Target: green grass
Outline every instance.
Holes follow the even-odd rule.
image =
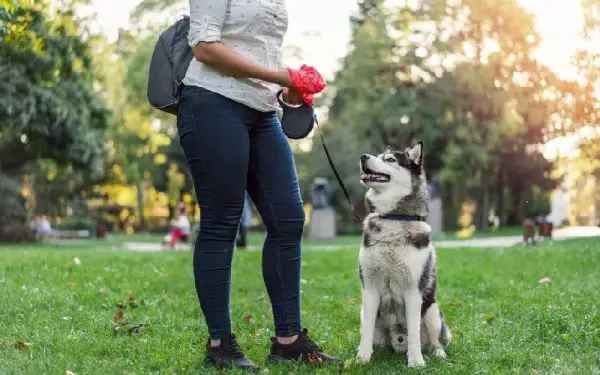
[[[522,234],[522,228],[518,227],[502,227],[500,229],[482,233],[477,232],[470,236],[465,238],[459,237],[457,232],[448,232],[434,237],[434,241],[446,240],[457,240],[474,239],[495,237],[518,236]],[[163,240],[163,235],[141,233],[132,235],[116,234],[110,235],[107,243],[111,245],[121,243],[122,241],[137,242],[159,242]],[[314,246],[355,246],[360,243],[360,235],[344,235],[332,241],[311,241],[305,238],[304,245],[309,247]],[[248,239],[250,245],[257,246],[261,246],[264,240],[265,233],[255,232],[251,232]]]
[[[91,241],[84,245],[61,247],[51,244],[28,246],[0,246],[0,374],[64,374],[67,368],[77,374],[213,374],[201,365],[207,337],[194,289],[190,253],[129,253],[121,251],[97,252],[99,245],[104,250],[118,250],[118,238],[113,238],[111,243]],[[425,370],[407,370],[404,357],[376,349],[371,365],[350,365],[343,373],[352,374],[432,373],[449,374],[581,374],[600,373],[600,277],[600,238],[593,238],[506,249],[439,249],[439,301],[454,335],[454,341],[447,349],[448,359],[443,361],[427,356]],[[305,252],[303,263],[303,298],[304,324],[328,352],[346,359],[352,358],[358,346],[360,291],[357,273],[357,245],[353,244],[346,250],[327,252]],[[252,359],[261,363],[267,354],[272,327],[270,307],[260,274],[260,252],[238,252],[235,257],[232,297],[232,315],[239,340]],[[120,309],[115,305],[127,301],[129,293],[134,293],[136,302],[144,301],[143,307],[125,309],[125,317],[136,323],[149,323],[138,335],[115,334],[112,329],[113,314]],[[336,374],[336,369],[289,365],[270,368],[270,374]],[[20,341],[33,343],[29,348],[15,348],[14,343]],[[543,286],[537,280],[547,276],[553,281]],[[81,260],[80,267],[70,263],[75,256]],[[243,320],[251,314],[250,324]]]

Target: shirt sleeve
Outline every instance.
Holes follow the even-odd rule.
[[[225,0],[190,0],[190,30],[188,36],[188,44],[193,48],[200,42],[217,42],[221,41],[221,33],[225,18],[229,1]]]

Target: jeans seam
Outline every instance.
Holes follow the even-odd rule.
[[[284,320],[288,326],[289,325],[287,308],[288,300],[282,280],[282,273],[280,269],[280,261],[279,263],[280,255],[279,236],[275,233],[275,245],[277,250],[276,253],[277,273],[279,277],[279,282],[283,297],[284,303]],[[273,225],[276,233],[278,233],[277,223],[278,219],[276,215],[270,200],[265,192],[263,188],[262,183],[258,177],[256,180],[258,187],[265,198],[265,200],[270,210],[274,220]],[[250,166],[251,172],[255,170]],[[289,330],[289,326],[285,328]]]
[[[207,95],[213,94],[207,90],[207,93],[199,93],[195,91],[190,95],[192,99],[191,104],[191,110],[192,130],[194,137],[196,141],[200,138],[197,129],[196,122],[196,118],[195,114],[198,103],[197,102],[197,98]],[[215,339],[212,335],[219,335],[216,339],[220,339],[223,334],[228,334],[232,332],[231,316],[230,318],[229,316],[228,327],[229,328],[219,329],[215,331],[211,331],[209,327],[208,321],[205,316],[207,327],[209,331],[209,335],[211,339]],[[200,219],[200,225],[197,237],[198,238],[201,234],[204,221]],[[198,157],[198,161],[201,169],[204,169],[203,158]],[[198,251],[199,253],[200,250],[195,248],[194,252]],[[231,278],[229,282],[231,288]],[[231,306],[227,306],[229,311]],[[230,250],[233,252],[233,249]],[[211,191],[212,194],[212,188]]]

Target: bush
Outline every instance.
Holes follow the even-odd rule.
[[[69,218],[60,222],[59,224],[55,225],[55,230],[88,230],[92,236],[95,235],[96,228],[97,222],[95,219],[89,218]]]
[[[17,221],[14,221],[10,223],[2,226],[0,226],[0,242],[6,241],[7,242],[32,242],[36,240],[36,236],[32,229],[21,223]]]
[[[10,178],[6,175],[0,172],[0,227],[17,222],[24,223],[27,215],[25,208],[25,202],[20,192],[21,187],[18,181]]]

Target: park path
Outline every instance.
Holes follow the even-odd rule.
[[[519,244],[522,240],[522,236],[507,236],[503,237],[495,237],[465,240],[434,241],[434,246],[439,248],[448,247],[464,247],[487,248],[501,248],[510,247]],[[562,240],[574,238],[591,237],[597,237],[600,242],[600,228],[596,227],[567,227],[555,230],[553,234],[553,240]],[[127,250],[141,252],[159,252],[165,250],[160,244],[155,243],[127,242],[123,245]],[[315,245],[312,244],[303,246],[303,250],[310,251],[332,251],[346,249],[353,246],[345,245]],[[191,249],[190,245],[177,245],[175,251],[188,251]],[[262,249],[258,246],[249,246],[248,251],[259,251]],[[355,247],[359,247],[358,241]]]
[[[441,241],[435,241],[434,244],[437,247],[475,247],[498,248],[510,247],[518,244],[522,242],[523,238],[522,236],[507,236],[503,237],[495,237],[465,240]],[[576,238],[600,236],[600,228],[596,227],[566,227],[553,231],[553,240],[562,240]]]

